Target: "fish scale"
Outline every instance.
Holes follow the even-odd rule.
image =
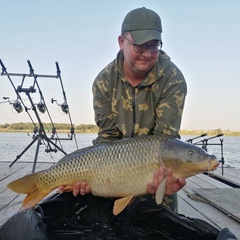
[[[41,180],[42,183],[41,188],[49,188],[49,182],[55,188],[60,185],[72,184],[78,181],[85,181],[91,186],[92,192],[96,195],[102,194],[105,197],[115,197],[114,192],[118,195],[122,196],[130,193],[137,194],[142,194],[146,193],[146,177],[149,182],[153,175],[153,171],[159,167],[159,164],[154,156],[160,144],[156,141],[152,141],[150,138],[142,144],[138,141],[121,141],[119,145],[117,142],[111,143],[109,147],[105,148],[101,146],[91,149],[91,152],[88,147],[85,153],[83,150],[72,152],[73,158],[69,159],[69,156],[63,159],[61,163],[49,169],[49,172],[42,175]],[[124,186],[125,182],[133,183],[127,192]],[[70,178],[72,182],[68,182]],[[137,176],[138,181],[135,180]]]
[[[134,138],[125,139],[105,144],[84,148],[76,151],[65,156],[54,166],[46,170],[29,175],[16,180],[8,184],[9,188],[18,193],[28,194],[23,203],[23,208],[32,207],[45,196],[54,189],[62,185],[71,186],[77,182],[86,182],[90,187],[93,194],[102,197],[121,198],[115,201],[116,208],[113,214],[118,214],[130,202],[133,197],[147,194],[147,184],[151,182],[155,171],[161,166],[171,168],[175,177],[182,177],[186,178],[207,170],[214,170],[219,164],[214,156],[210,155],[200,148],[196,146],[183,142],[179,140],[160,135],[151,135]],[[166,181],[162,181],[156,193],[156,200],[160,203],[163,197],[166,185]]]

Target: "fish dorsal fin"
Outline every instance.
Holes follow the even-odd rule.
[[[156,197],[155,195],[156,201],[157,204],[161,204],[162,203],[166,188],[167,180],[167,178],[166,175],[159,185],[157,190],[156,193]]]
[[[123,211],[129,204],[131,204],[134,199],[134,196],[132,195],[125,197],[117,199],[116,201],[115,199],[113,210],[113,214],[116,215]]]

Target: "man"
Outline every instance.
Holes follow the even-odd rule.
[[[139,8],[131,11],[127,14],[122,24],[122,29],[121,34],[118,38],[120,50],[115,60],[103,69],[96,78],[93,84],[93,99],[95,115],[95,121],[99,128],[98,136],[92,143],[99,144],[119,139],[136,137],[141,135],[156,134],[164,134],[180,138],[179,132],[184,104],[187,91],[187,87],[184,77],[181,72],[165,52],[161,50],[162,42],[161,35],[162,31],[161,20],[157,13],[149,9],[143,8]],[[167,187],[165,193],[167,195],[174,194],[166,200],[164,204],[176,211],[177,205],[176,192],[183,187],[187,182],[183,179],[174,179],[171,170],[167,169]],[[165,173],[165,169],[161,168],[153,174],[153,181],[147,185],[148,194],[154,194]],[[91,191],[89,187],[84,183],[76,183],[73,192],[74,195],[87,193]]]

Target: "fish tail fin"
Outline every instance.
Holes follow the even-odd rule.
[[[36,184],[36,180],[39,173],[35,173],[28,175],[18,179],[8,184],[7,187],[13,191],[17,193],[23,194],[27,194],[27,195],[22,204],[21,210],[33,207],[34,206],[49,193],[47,192],[41,192],[38,188]]]
[[[20,209],[21,210],[27,209],[33,207],[49,193],[44,193],[40,192],[37,188],[35,189],[34,190],[34,191],[27,195],[24,200],[23,199],[22,205]]]

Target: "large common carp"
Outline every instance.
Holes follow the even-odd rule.
[[[8,187],[15,192],[27,195],[22,204],[22,209],[33,207],[42,199],[53,190],[61,185],[72,185],[78,181],[87,183],[91,188],[92,193],[97,196],[104,197],[119,198],[115,200],[113,212],[115,215],[119,213],[131,202],[134,197],[147,194],[147,183],[151,182],[153,178],[153,173],[161,166],[172,169],[175,178],[181,177],[186,178],[207,171],[215,170],[219,164],[215,156],[208,154],[201,148],[176,139],[164,137],[160,135],[145,136],[114,141],[108,144],[97,145],[75,151],[67,155],[60,160],[58,164],[48,169],[25,176],[8,184]],[[159,205],[162,201],[166,185],[166,177],[158,187],[156,194],[156,201]]]

